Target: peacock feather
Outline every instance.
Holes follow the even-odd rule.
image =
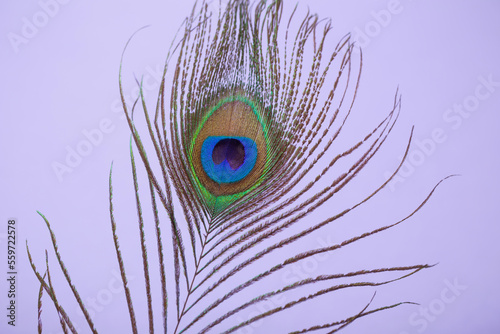
[[[133,105],[127,105],[123,94],[121,68],[119,83],[124,112],[131,132],[130,154],[148,310],[134,308],[134,291],[130,289],[126,269],[127,259],[122,256],[119,240],[120,223],[115,221],[111,171],[109,179],[109,191],[111,230],[124,288],[132,333],[144,332],[147,328],[138,328],[136,316],[148,316],[150,334],[160,322],[163,333],[234,333],[263,319],[285,314],[304,304],[314,310],[316,299],[354,288],[373,288],[407,277],[430,265],[416,265],[366,269],[342,273],[327,273],[297,280],[289,284],[276,283],[276,275],[299,263],[328,252],[332,252],[395,226],[411,217],[427,202],[434,190],[406,217],[335,244],[304,249],[300,243],[369,201],[387,185],[402,165],[406,154],[392,176],[344,208],[335,205],[353,179],[365,169],[391,133],[399,114],[400,99],[397,93],[392,108],[369,133],[361,134],[344,149],[340,146],[359,87],[362,59],[348,35],[333,44],[330,37],[331,22],[309,13],[301,14],[296,7],[284,18],[284,2],[231,0],[217,13],[211,13],[205,0],[196,4],[183,26],[181,36],[173,42],[165,64],[163,77],[154,109],[146,98],[139,80],[140,95]],[[361,305],[356,313],[344,318],[327,318],[316,324],[304,317],[294,320],[299,326],[292,333],[333,333],[367,315],[404,304],[400,302],[373,308],[371,299]],[[28,248],[31,265],[41,285],[39,294],[39,316],[44,293],[54,302],[63,331],[76,333],[69,316],[56,297],[47,261],[45,272],[40,272],[33,262]],[[50,232],[56,257],[92,332],[98,332],[64,264],[48,220],[42,215]],[[271,307],[242,321],[240,315],[270,298],[287,295],[287,303]],[[154,225],[156,244],[147,244],[145,233],[146,224]],[[149,202],[153,220],[144,220],[143,204]],[[147,248],[156,248],[158,264],[148,258]],[[161,291],[152,291],[153,279],[160,281]],[[161,300],[161,310],[154,307],[153,299]],[[147,176],[145,185],[141,180],[141,174]],[[406,147],[407,154],[411,141],[411,134]],[[265,328],[264,333],[279,331]],[[142,163],[142,167],[136,164],[137,157]]]

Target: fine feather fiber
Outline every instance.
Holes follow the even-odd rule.
[[[410,304],[408,300],[377,301],[391,284],[431,266],[426,264],[398,263],[391,266],[342,267],[328,266],[294,279],[283,279],[284,273],[326,255],[335,256],[356,243],[405,222],[421,209],[432,195],[437,185],[405,215],[393,221],[371,217],[376,223],[364,231],[328,244],[311,243],[326,227],[334,225],[371,201],[391,180],[402,165],[411,144],[411,132],[401,146],[404,153],[399,165],[389,177],[362,193],[345,197],[346,190],[367,170],[393,129],[400,113],[401,97],[395,92],[392,105],[370,131],[360,132],[350,120],[351,114],[371,112],[356,109],[355,98],[360,92],[362,53],[348,35],[333,41],[330,21],[282,1],[232,1],[225,2],[217,12],[204,1],[199,1],[172,41],[157,99],[145,97],[141,77],[136,79],[141,94],[133,104],[126,102],[122,87],[122,78],[127,76],[126,46],[121,62],[119,84],[124,113],[131,133],[130,158],[137,216],[125,222],[115,218],[121,204],[115,202],[113,166],[109,174],[110,240],[114,246],[127,307],[119,325],[127,324],[128,332],[202,333],[334,333],[358,321],[370,321],[377,313]],[[44,265],[35,264],[27,246],[30,262],[40,284],[38,299],[38,330],[42,333],[45,309],[51,300],[64,333],[78,333],[52,285],[48,259]],[[56,232],[51,227],[48,218],[40,214],[49,229],[57,262],[88,325],[84,332],[100,332],[74,285],[56,241]],[[130,263],[128,246],[120,232],[124,223],[138,225],[140,263]],[[127,273],[132,266],[141,267],[141,290],[132,284]],[[138,294],[144,295],[145,307],[137,307]],[[329,311],[317,306],[331,304]],[[130,39],[129,43],[140,37],[140,33]]]

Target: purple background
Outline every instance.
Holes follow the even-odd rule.
[[[347,190],[346,196],[359,196],[383,181],[387,172],[394,169],[406,145],[411,126],[415,125],[414,141],[405,176],[379,194],[371,204],[302,243],[299,247],[317,248],[323,240],[341,241],[344,237],[374,228],[368,222],[391,223],[411,212],[441,178],[451,174],[462,174],[445,182],[422,211],[403,225],[327,257],[318,267],[318,272],[366,264],[370,267],[435,263],[439,265],[400,282],[377,289],[374,306],[405,300],[419,302],[420,306],[407,305],[360,320],[341,333],[500,333],[499,308],[499,186],[498,136],[500,95],[499,1],[338,1],[302,0],[299,6],[301,13],[308,9],[333,20],[333,41],[350,31],[363,46],[363,77],[350,131],[354,137],[362,135],[389,110],[398,85],[403,98],[402,113],[393,133],[377,158]],[[34,333],[36,329],[36,297],[39,285],[28,264],[24,244],[27,239],[37,264],[41,269],[44,262],[43,249],[48,248],[54,280],[62,281],[51,247],[50,237],[36,209],[45,214],[55,230],[62,255],[84,300],[100,297],[115,289],[113,272],[118,268],[112,246],[108,212],[107,181],[110,165],[113,160],[118,224],[130,225],[130,236],[122,234],[121,244],[136,241],[135,210],[129,176],[128,146],[129,132],[118,105],[118,64],[124,45],[133,32],[144,25],[152,25],[136,37],[125,58],[125,92],[134,90],[133,74],[139,77],[162,64],[173,36],[192,5],[191,1],[124,1],[87,2],[75,0],[46,9],[53,17],[42,14],[45,2],[31,1],[3,1],[0,5],[0,75],[3,87],[0,102],[0,242],[0,268],[5,268],[6,219],[16,218],[18,222],[18,324],[14,330],[6,324],[6,317],[0,312],[0,333]],[[121,293],[111,293],[111,301],[96,313],[95,324],[104,334],[114,328],[130,329]],[[54,162],[64,163],[69,150],[76,149],[86,137],[84,133],[103,126],[108,132],[72,170],[58,178],[53,169]],[[44,298],[44,333],[59,333],[58,321],[49,300]],[[141,288],[142,262],[136,253],[129,253],[130,273],[136,278],[131,282]],[[266,319],[259,327],[248,328],[242,333],[276,333],[282,324]],[[25,43],[15,46],[8,40],[15,34],[22,36],[26,22],[38,23],[37,31],[25,32]],[[320,313],[331,314],[330,319],[339,319],[329,298],[318,300]],[[60,291],[70,313],[75,314],[71,296],[64,286]],[[0,285],[0,309],[4,310],[6,285],[2,270]],[[142,327],[147,323],[141,298],[135,305]],[[358,294],[357,310],[370,300],[371,290]],[[454,282],[463,288],[450,295],[441,292]],[[449,109],[466,103],[469,110],[461,116]],[[424,148],[436,130],[440,133],[440,142]],[[301,317],[314,316],[302,312],[286,322],[300,322]],[[84,318],[74,314],[75,323],[85,329]],[[486,87],[482,82],[489,79],[498,84]],[[428,309],[428,317],[421,314],[423,308]]]

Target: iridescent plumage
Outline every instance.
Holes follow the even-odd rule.
[[[316,297],[350,287],[377,286],[408,276],[428,266],[422,265],[364,270],[342,274],[319,275],[272,289],[266,283],[274,274],[319,254],[335,250],[401,223],[420,209],[428,197],[407,217],[395,223],[381,227],[340,243],[308,250],[296,249],[297,242],[337,220],[369,200],[391,180],[385,182],[352,205],[320,219],[308,220],[309,215],[333,200],[375,155],[393,128],[399,111],[399,97],[395,99],[392,111],[372,130],[341,152],[334,146],[352,110],[360,79],[361,57],[353,59],[354,46],[347,35],[334,46],[329,41],[330,23],[308,13],[301,20],[296,8],[287,20],[283,20],[283,1],[257,1],[252,8],[248,1],[230,0],[216,19],[208,10],[207,4],[202,0],[185,23],[184,34],[169,54],[154,113],[148,112],[148,104],[143,93],[133,106],[127,105],[122,97],[124,109],[136,149],[130,148],[141,238],[150,327],[152,333],[155,320],[162,318],[164,333],[230,333],[264,318],[286,311],[301,303],[314,303]],[[239,313],[272,297],[313,286],[328,281],[329,287],[306,293],[284,305],[275,307],[245,321],[236,320]],[[147,257],[143,225],[155,223],[162,294],[153,294],[150,285],[151,264]],[[369,304],[349,318],[312,325],[305,319],[296,333],[315,331],[333,333],[363,316],[402,304],[400,303],[368,310]],[[139,153],[147,174],[154,222],[143,222],[134,150]],[[126,293],[132,330],[137,332],[133,302],[128,286],[114,218],[110,174],[110,208],[114,243]],[[134,109],[142,106],[147,129],[139,129],[134,120]],[[365,276],[383,272],[396,274],[391,280],[365,281]],[[241,301],[237,297],[249,288],[259,285],[259,295]],[[151,299],[160,296],[162,300],[161,316],[154,317]],[[282,248],[287,250],[271,266],[264,260]],[[168,247],[161,236],[167,226],[170,231]],[[43,287],[50,293],[50,287],[41,275],[36,273]],[[174,74],[171,85],[165,79],[170,70]],[[229,310],[222,308],[229,301],[237,304]],[[334,283],[343,278],[355,279],[350,283]],[[145,142],[152,143],[153,151],[147,152]],[[173,69],[168,68],[175,56],[177,60]],[[334,171],[338,164],[344,166],[342,172]],[[166,214],[167,219],[160,219],[159,211]]]

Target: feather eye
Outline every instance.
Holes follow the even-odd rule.
[[[201,115],[198,123],[193,123],[194,134],[190,145],[188,157],[190,164],[192,176],[208,206],[215,212],[220,212],[226,206],[254,188],[265,178],[265,172],[271,157],[270,143],[267,137],[269,132],[260,110],[255,103],[241,95],[237,95],[224,98]]]
[[[400,100],[397,93],[391,110],[372,130],[344,148],[335,147],[353,109],[360,81],[362,58],[356,59],[349,36],[345,36],[334,46],[327,40],[332,24],[308,13],[292,28],[298,14],[295,7],[286,25],[283,20],[283,1],[256,1],[254,8],[246,0],[229,0],[216,19],[209,13],[206,1],[201,1],[186,20],[183,35],[168,55],[153,120],[139,81],[140,96],[131,107],[124,102],[120,65],[119,85],[124,111],[135,147],[131,147],[130,154],[140,237],[150,332],[154,332],[153,297],[160,296],[152,291],[154,275],[147,250],[146,223],[155,227],[161,289],[163,333],[231,333],[265,318],[286,312],[303,303],[312,304],[318,297],[349,288],[376,287],[413,275],[430,265],[398,266],[313,276],[273,289],[267,284],[277,273],[324,253],[334,251],[398,225],[410,218],[424,206],[436,188],[407,216],[339,243],[301,251],[294,245],[315,232],[345,216],[371,199],[387,185],[402,166],[410,147],[411,135],[400,165],[388,179],[356,200],[352,205],[315,220],[307,220],[308,215],[334,201],[375,156],[393,129],[400,111]],[[138,332],[132,293],[128,285],[125,262],[118,241],[118,226],[113,213],[113,193],[110,173],[109,192],[111,227],[133,333]],[[321,330],[332,333],[367,315],[405,304],[400,303],[369,309],[373,299],[357,313],[344,319],[312,324],[306,318],[294,334]],[[145,222],[134,152],[138,152],[147,176],[153,221]],[[285,305],[276,306],[244,321],[239,320],[240,313],[266,300],[284,294],[292,297]],[[96,331],[62,261],[48,220],[42,215],[50,232],[58,261],[92,330]],[[70,324],[63,309],[56,301],[54,289],[37,270],[30,257],[32,267],[43,288],[54,302],[63,322]],[[147,128],[146,137],[133,118],[134,109],[142,107]],[[177,58],[171,84],[166,83],[166,74],[174,54]],[[245,300],[244,292],[257,286],[257,295]],[[146,153],[145,136],[155,150]],[[230,310],[222,308],[229,302]]]

